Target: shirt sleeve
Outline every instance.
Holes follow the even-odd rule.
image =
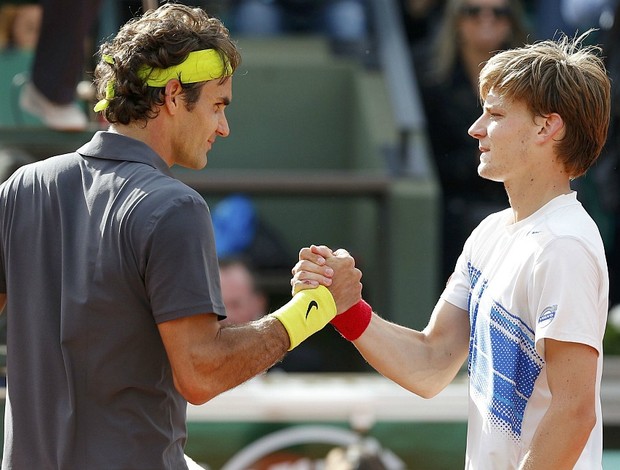
[[[454,271],[448,280],[444,289],[440,297],[447,302],[455,306],[464,310],[468,310],[469,297],[471,286],[471,275],[469,267],[469,253],[471,242],[471,236],[466,242],[463,250],[457,260]]]
[[[543,339],[548,338],[561,341],[581,343],[591,346],[601,353],[606,313],[606,274],[598,264],[595,257],[580,240],[572,238],[559,238],[543,248],[536,262],[531,281],[529,298],[531,303],[530,310],[534,316],[536,347],[539,353],[543,352]]]
[[[207,204],[201,197],[194,195],[187,195],[175,199],[161,209],[157,215],[147,247],[147,263],[145,273],[145,283],[155,319],[158,323],[185,316],[204,313],[214,313],[225,317],[225,311],[221,297],[219,273],[212,222]]]

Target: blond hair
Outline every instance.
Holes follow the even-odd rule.
[[[555,112],[562,117],[565,128],[564,137],[556,143],[557,156],[562,159],[569,176],[575,178],[585,173],[598,157],[606,141],[610,118],[610,81],[600,54],[601,47],[582,44],[592,30],[572,39],[564,35],[556,40],[546,40],[501,52],[489,59],[480,73],[479,90],[482,101],[492,89],[508,99],[524,102],[535,116],[546,116]]]

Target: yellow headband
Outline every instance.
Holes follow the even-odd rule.
[[[109,80],[106,85],[106,93],[105,98],[96,103],[94,110],[95,112],[99,112],[104,110],[108,107],[110,102],[114,96],[114,80]],[[103,53],[102,57],[103,61],[109,64],[114,65],[114,58],[111,56]]]
[[[219,52],[213,49],[207,49],[205,50],[195,51],[190,53],[185,61],[180,64],[163,69],[153,68],[146,66],[142,67],[138,73],[139,76],[144,79],[147,85],[153,87],[164,87],[171,79],[177,79],[183,83],[193,83],[207,81],[232,75],[232,69],[228,61],[223,61]]]
[[[183,83],[194,83],[212,80],[232,75],[232,68],[229,62],[222,60],[222,56],[215,49],[207,49],[189,53],[188,57],[180,64],[163,69],[155,68],[144,66],[139,70],[138,75],[143,79],[148,86],[155,87],[164,87],[171,79],[177,79]],[[95,113],[101,111],[107,108],[114,95],[114,81],[108,81],[106,88],[106,94],[105,98],[99,101],[94,108]],[[103,60],[110,64],[114,64],[114,59],[108,55],[103,55]]]

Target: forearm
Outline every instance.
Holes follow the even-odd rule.
[[[547,380],[552,398],[549,407],[537,428],[529,448],[520,466],[520,470],[545,469],[572,469],[580,456],[596,423],[596,382],[599,351],[585,344],[545,339],[544,344]]]
[[[222,327],[213,316],[205,317],[206,324],[204,329],[189,319],[179,321],[185,323],[169,329],[165,323],[159,326],[173,367],[176,388],[190,403],[202,403],[264,371],[282,358],[285,353],[298,345],[311,335],[323,328],[336,314],[336,307],[333,297],[325,287],[310,290],[298,293],[286,305],[259,320],[243,325]]]
[[[261,319],[244,325],[234,325],[222,328],[214,346],[210,348],[211,353],[216,355],[207,361],[212,363],[207,369],[208,380],[218,387],[217,394],[230,389],[265,371],[283,358],[289,346],[289,338],[282,324],[275,318],[271,316],[266,316]]]
[[[572,469],[579,458],[587,442],[596,421],[593,407],[578,407],[570,406],[551,406],[547,412],[535,434],[529,449],[520,465],[519,470],[555,470]]]
[[[265,371],[283,358],[289,346],[289,337],[284,327],[275,317],[267,316],[259,320],[241,325],[233,325],[220,328],[215,338],[205,338],[205,344],[196,343],[193,350],[191,364],[186,364],[193,369],[183,376],[192,378],[191,383],[183,385],[181,393],[192,403],[197,404],[203,403]]]
[[[390,323],[373,313],[372,319],[364,334],[353,343],[367,362],[381,374],[414,393],[425,398],[433,397],[447,386],[454,378],[466,357],[466,349],[461,353],[455,354],[453,349],[446,349],[433,344],[432,338],[427,333],[414,330]]]

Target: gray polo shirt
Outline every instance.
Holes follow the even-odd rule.
[[[195,314],[213,312],[224,316],[210,214],[203,197],[173,177],[164,161],[145,144],[111,132],[97,132],[91,141],[74,153],[54,157],[23,167],[0,187],[0,292],[7,292],[8,384],[3,469],[183,469],[186,402],[174,388],[170,366],[156,324]]]

